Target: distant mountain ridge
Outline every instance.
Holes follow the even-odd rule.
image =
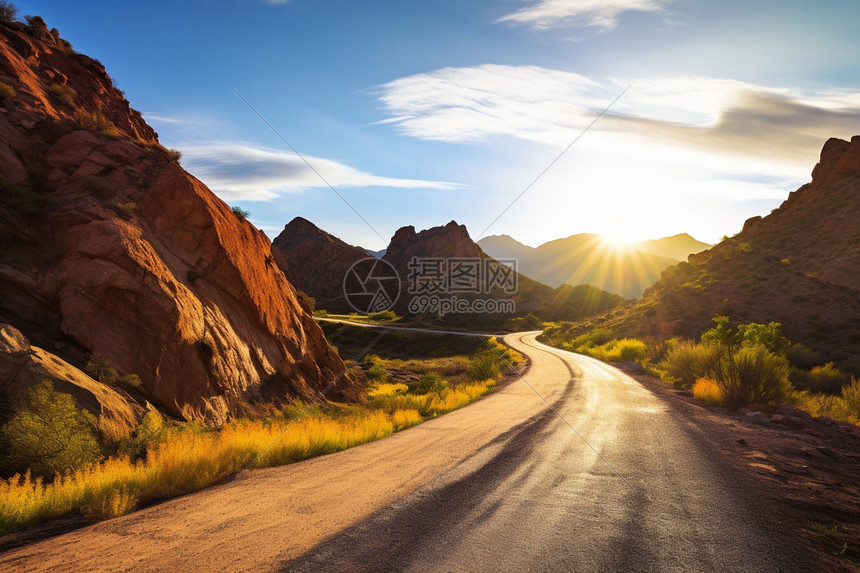
[[[316,307],[331,312],[350,312],[354,311],[343,295],[344,278],[353,263],[372,256],[364,249],[352,246],[322,230],[303,218],[298,217],[285,226],[283,231],[273,242],[273,252],[276,263],[296,287],[316,300]],[[516,316],[523,316],[531,312],[548,320],[562,319],[572,320],[612,308],[622,302],[623,298],[590,286],[552,288],[519,273],[517,280],[517,291],[509,295],[497,292],[472,295],[460,293],[456,296],[462,299],[484,297],[496,299],[514,299],[517,311],[510,315],[489,316],[484,313],[445,317],[446,323],[485,321],[497,323]],[[482,261],[492,260],[471,238],[466,227],[452,221],[445,225],[418,231],[412,226],[401,227],[394,235],[382,258],[397,270],[402,283],[401,296],[395,308],[399,315],[412,315],[408,305],[413,296],[408,293],[410,262],[414,257],[428,259],[462,259]]]
[[[506,235],[485,237],[477,243],[490,255],[500,260],[516,259],[519,271],[544,283],[555,287],[565,284],[591,284],[603,290],[629,298],[638,297],[659,279],[660,273],[692,252],[698,252],[710,246],[684,234],[634,244],[624,249],[615,248],[607,243],[600,235],[583,233],[547,242],[537,247],[529,247]]]

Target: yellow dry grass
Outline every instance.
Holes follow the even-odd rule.
[[[179,431],[170,435],[147,454],[146,459],[133,462],[128,458],[111,458],[104,462],[84,467],[47,483],[26,475],[0,481],[0,533],[79,511],[95,520],[112,518],[131,512],[140,504],[196,491],[249,467],[264,467],[285,464],[327,453],[331,453],[383,437],[423,421],[415,408],[402,408],[389,412],[375,410],[351,413],[339,419],[312,416],[295,421],[261,422],[238,422],[212,432]]]

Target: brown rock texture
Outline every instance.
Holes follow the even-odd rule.
[[[0,320],[21,330],[34,343],[80,367],[91,354],[105,359],[121,372],[139,374],[145,397],[174,415],[219,424],[250,402],[313,396],[333,384],[326,396],[358,398],[358,389],[348,377],[339,377],[345,367],[276,265],[267,238],[183,169],[157,141],[157,134],[133,111],[97,61],[71,51],[56,35],[33,25],[0,26],[0,80],[14,88],[15,96],[6,99],[0,117],[0,245]]]
[[[832,138],[823,147],[820,161],[814,169],[811,182],[792,192],[784,203],[770,214],[746,225],[740,234],[665,271],[661,279],[638,300],[626,304],[611,316],[599,317],[582,325],[583,330],[596,326],[608,327],[621,334],[667,338],[673,336],[697,337],[708,328],[711,317],[718,313],[729,315],[733,323],[776,321],[782,323],[786,336],[817,351],[822,359],[835,361],[844,369],[860,374],[860,136],[854,136],[850,142]]]
[[[71,394],[76,400],[77,404],[97,417],[99,430],[107,440],[114,441],[128,437],[134,430],[145,409],[118,391],[98,382],[65,361],[42,349],[31,345],[24,335],[9,325],[0,324],[0,395],[3,399],[3,404],[13,409],[26,395],[26,391],[42,380],[48,378],[54,381],[56,390]]]
[[[272,243],[272,251],[275,261],[290,282],[298,289],[315,299],[317,307],[331,312],[342,313],[349,313],[354,311],[344,299],[343,282],[352,264],[372,256],[360,248],[353,246],[322,230],[304,218],[296,217],[286,225],[284,229]]]

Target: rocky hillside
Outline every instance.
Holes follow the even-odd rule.
[[[296,217],[286,225],[284,229],[272,243],[272,250],[275,262],[289,280],[296,288],[314,298],[317,306],[330,312],[343,313],[354,311],[344,299],[343,282],[348,269],[356,262],[372,256],[361,248],[350,245],[322,230],[309,221],[301,217]]]
[[[610,313],[581,326],[586,329],[596,325],[607,326],[619,333],[643,336],[697,336],[708,328],[710,318],[718,313],[729,315],[734,323],[775,321],[782,323],[787,337],[814,349],[822,359],[834,360],[844,368],[860,373],[860,135],[849,142],[832,138],[825,144],[810,183],[793,192],[783,204],[766,217],[749,219],[740,234],[665,271],[660,281],[639,300],[630,302]]]
[[[0,25],[0,264],[0,321],[21,333],[22,338],[79,371],[93,355],[107,361],[122,374],[137,373],[143,385],[126,399],[146,399],[178,417],[221,423],[254,400],[280,400],[290,396],[310,397],[332,383],[345,367],[276,265],[266,235],[232,213],[230,208],[177,163],[177,155],[159,145],[157,135],[130,106],[98,61],[77,53],[38,17],[29,24]],[[355,396],[356,391],[347,378],[339,379],[333,394]],[[18,386],[7,378],[0,381],[7,395]],[[15,347],[18,354],[25,343],[15,336]]]

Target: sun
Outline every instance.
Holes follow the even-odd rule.
[[[607,247],[616,250],[627,250],[632,248],[637,241],[636,237],[631,232],[631,230],[622,226],[617,226],[610,230],[607,230],[600,233],[601,242]]]

